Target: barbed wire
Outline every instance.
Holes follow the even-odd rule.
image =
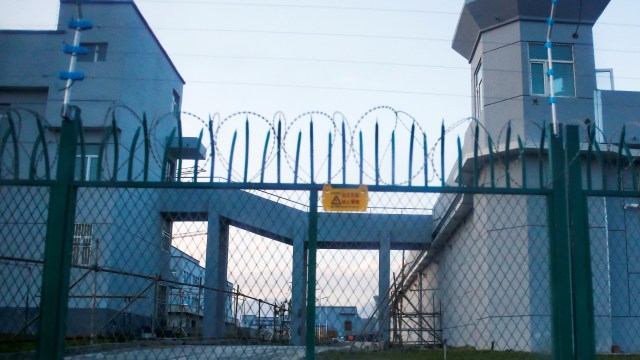
[[[367,150],[360,165],[359,135],[362,130],[369,131],[376,122],[385,126],[385,130],[407,135],[415,126],[413,140],[418,150],[412,162],[419,161],[420,165],[393,185],[405,185],[427,174],[427,185],[437,181],[447,183],[439,163],[445,155],[448,164],[459,159],[457,155],[447,156],[440,149],[443,138],[439,131],[437,137],[430,137],[419,121],[409,114],[385,104],[367,109],[353,124],[342,112],[309,111],[298,114],[289,121],[283,112],[276,112],[271,118],[252,111],[239,111],[222,118],[216,113],[209,117],[209,121],[189,111],[181,111],[181,119],[177,119],[172,112],[154,114],[150,122],[147,136],[151,141],[149,171],[155,177],[162,179],[161,169],[166,147],[166,140],[161,139],[163,132],[169,130],[160,128],[175,122],[174,127],[182,126],[190,132],[200,128],[203,132],[203,144],[209,142],[209,129],[213,137],[213,144],[209,143],[208,155],[196,168],[185,160],[180,175],[186,181],[198,174],[210,174],[211,162],[215,160],[222,166],[214,168],[214,176],[225,169],[225,180],[244,179],[244,172],[236,168],[231,170],[232,179],[227,179],[229,170],[229,154],[220,147],[229,141],[228,132],[242,120],[254,128],[257,121],[265,125],[269,134],[269,141],[263,149],[260,141],[249,140],[251,154],[241,154],[245,160],[252,154],[264,153],[264,171],[254,165],[247,175],[247,182],[254,182],[266,174],[277,158],[278,122],[282,125],[280,151],[287,176],[295,172],[295,156],[290,149],[297,144],[297,134],[309,131],[304,129],[312,120],[319,134],[328,129],[332,142],[326,153],[314,152],[315,172],[310,174],[309,159],[299,160],[298,181],[317,181],[329,168],[329,151],[337,154],[344,136],[346,169],[339,165],[328,176],[327,181],[333,181],[354,164],[362,169],[363,182],[376,182],[375,166],[370,159],[371,151]],[[444,136],[457,133],[466,136],[459,128],[467,126],[466,140],[477,138],[482,144],[477,147],[477,158],[486,157],[490,138],[494,159],[494,169],[502,169],[493,181],[503,181],[507,162],[519,163],[520,156],[505,154],[505,137],[510,121],[503,121],[499,127],[487,128],[486,124],[472,117],[467,117],[449,124],[444,129]],[[52,130],[56,129],[51,122],[32,109],[24,107],[9,107],[4,111],[12,113],[19,150],[27,160],[32,151],[27,144],[38,141],[34,123],[40,119],[46,130],[45,139],[46,147],[56,146],[50,162],[52,168],[56,165],[59,149],[59,138]],[[116,116],[116,124],[127,124],[119,136],[119,152],[130,155],[132,150],[134,162],[145,165],[140,152],[145,146],[143,141],[137,141],[135,149],[129,149],[133,131],[128,118],[134,119],[134,128],[142,125],[144,116],[122,102],[114,102],[106,110],[101,124],[108,144],[113,145],[113,139],[108,139],[111,120],[119,108],[126,112]],[[603,152],[610,154],[618,151],[622,127],[604,130],[590,123],[593,132],[601,139],[598,143]],[[531,120],[523,120],[524,126],[514,132],[511,142],[522,136],[525,148],[531,148],[532,139],[523,137],[542,133],[545,123]],[[388,158],[391,141],[380,141],[379,171],[386,169],[377,179],[381,185],[390,185],[388,167],[380,166]],[[13,148],[6,145],[13,140],[4,132],[2,167],[3,178],[12,173]],[[104,174],[110,174],[113,170],[112,146],[105,146],[102,165]],[[637,164],[634,156],[630,162],[623,153],[620,172],[629,173]],[[474,168],[474,175],[479,186],[487,186],[489,182],[487,171],[475,173]],[[121,156],[116,167],[123,178],[123,171],[129,164],[129,156]],[[43,149],[39,149],[35,156],[37,169],[43,170]],[[423,133],[431,140],[426,158],[419,149],[424,147]],[[543,177],[547,178],[541,186],[547,186],[555,180],[546,176],[549,172],[545,165]],[[468,160],[468,154],[473,144],[464,144],[463,162]],[[138,166],[131,178],[136,181],[141,179],[143,172]],[[584,122],[574,120],[565,123],[587,129]],[[627,121],[623,126],[640,128],[640,121]],[[583,156],[579,153],[568,159],[568,164],[572,164]],[[514,177],[510,178],[515,187],[524,186],[521,181]],[[407,156],[401,154],[401,170]],[[332,157],[331,162],[338,161],[341,155]],[[612,160],[607,160],[605,166],[613,166]],[[540,146],[539,139],[533,139],[534,143]],[[425,162],[430,164],[430,169],[425,169]],[[315,141],[323,138],[314,134]],[[401,143],[403,153],[407,144]],[[549,148],[546,141],[542,150]],[[466,184],[471,180],[467,174]],[[344,122],[344,135],[341,129]]]

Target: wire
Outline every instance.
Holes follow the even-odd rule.
[[[579,7],[579,16],[578,21],[576,25],[576,28],[572,36],[573,36],[574,39],[578,39],[579,36],[578,33],[579,26],[581,25],[583,9],[583,0],[580,0]]]
[[[418,14],[453,15],[459,15],[459,12],[426,10],[414,9],[399,9],[385,8],[363,7],[338,6],[320,5],[281,4],[265,3],[254,3],[234,2],[212,1],[184,0],[181,1],[168,0],[140,0],[136,2],[141,4],[150,3],[180,5],[186,4],[199,5],[225,6],[248,7],[274,7],[287,8],[310,9],[314,10],[321,9],[335,10],[354,11],[387,12]]]

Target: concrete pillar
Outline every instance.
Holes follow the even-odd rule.
[[[204,338],[223,338],[225,329],[225,304],[228,294],[222,291],[208,290],[206,289],[226,290],[227,282],[228,251],[229,239],[229,227],[217,213],[210,211],[208,215],[208,229],[206,255],[204,302],[203,331]]]
[[[390,246],[391,240],[388,234],[381,238],[379,252],[379,292],[378,297],[379,301],[378,322],[378,331],[381,336],[379,340],[389,343],[390,337],[390,322],[389,303],[390,271]]]
[[[293,345],[300,346],[305,345],[306,313],[306,298],[307,276],[307,255],[305,230],[299,229],[295,234],[293,240],[293,261],[292,272],[291,325],[291,335]]]

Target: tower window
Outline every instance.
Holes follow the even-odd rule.
[[[558,45],[554,44],[552,48],[554,77],[553,84],[553,88],[555,96],[566,97],[575,97],[575,84],[574,65],[573,46],[569,45]],[[543,43],[531,43],[529,46],[529,54],[531,95],[550,96],[549,78],[548,75],[549,65],[547,51]]]
[[[479,119],[481,114],[483,110],[484,103],[483,102],[483,76],[482,61],[478,65],[476,70],[474,74],[474,115],[476,119]]]
[[[80,46],[88,49],[88,54],[80,54],[76,57],[78,62],[102,62],[106,61],[106,56],[108,44],[106,43],[81,43]]]

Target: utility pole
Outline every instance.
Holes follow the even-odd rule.
[[[235,296],[235,306],[234,317],[236,321],[235,321],[237,325],[241,322],[240,321],[238,314],[239,292],[240,293],[239,289],[239,285],[237,285],[237,288]]]
[[[80,46],[81,40],[81,31],[92,29],[93,23],[82,19],[82,8],[80,3],[77,4],[77,18],[69,21],[68,24],[68,28],[75,30],[74,36],[73,45],[64,45],[63,49],[64,53],[70,55],[68,71],[59,72],[59,79],[66,80],[62,109],[61,113],[63,117],[70,117],[69,110],[69,105],[71,97],[71,88],[75,81],[82,81],[85,77],[84,72],[76,71],[77,55],[88,55],[88,49]]]

